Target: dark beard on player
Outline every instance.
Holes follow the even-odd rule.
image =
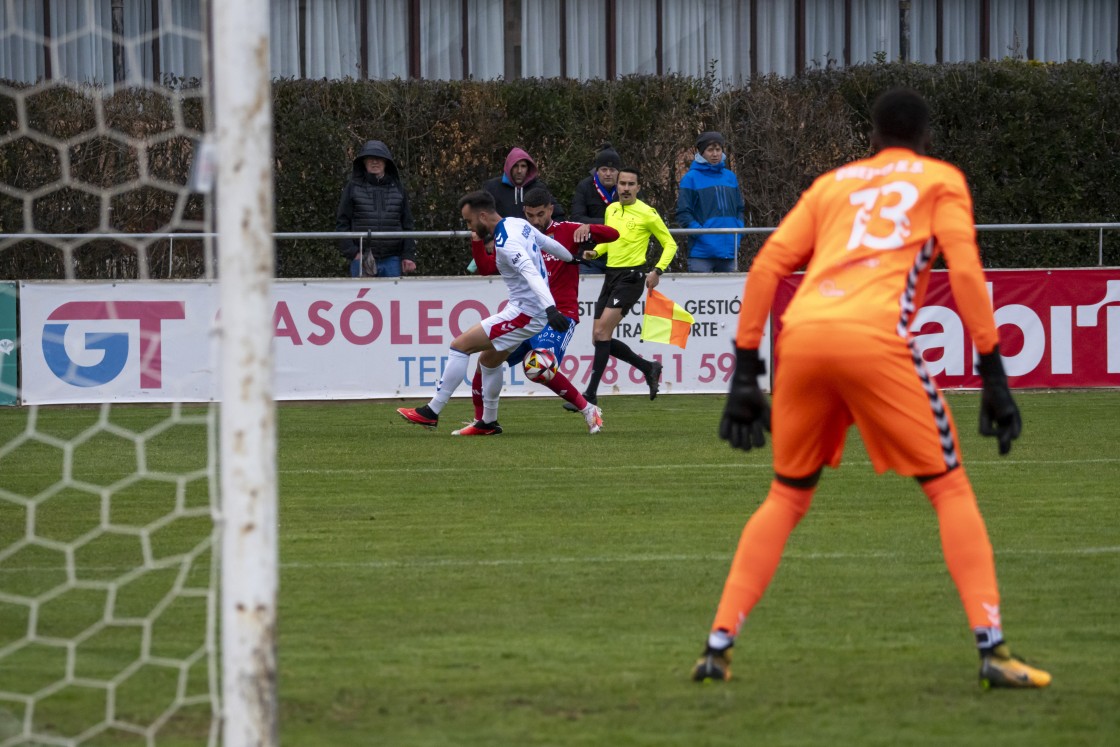
[[[489,231],[485,231],[481,233],[477,232],[476,233],[479,237],[479,239],[484,245],[487,254],[493,254],[494,249],[493,244],[493,234]]]

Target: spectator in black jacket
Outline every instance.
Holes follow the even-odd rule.
[[[575,190],[572,201],[572,221],[587,224],[603,224],[606,208],[612,202],[617,201],[617,183],[621,160],[619,155],[608,142],[603,144],[596,155],[590,175],[579,182]],[[580,272],[584,274],[604,274],[606,265],[605,256],[592,260],[581,260]]]
[[[370,140],[365,143],[353,162],[352,176],[343,188],[337,214],[335,232],[377,232],[412,231],[414,227],[408,196],[388,147],[382,141]],[[413,273],[416,268],[415,240],[410,238],[359,241],[356,237],[339,240],[339,250],[351,262],[350,277],[399,277],[404,273]]]
[[[503,174],[488,181],[483,185],[483,189],[494,197],[498,214],[504,217],[524,218],[523,207],[524,196],[533,186],[548,189],[547,184],[539,178],[539,172],[536,163],[526,151],[519,147],[513,147],[507,156],[503,169]],[[565,214],[563,208],[554,200],[553,215],[555,221],[563,221]]]

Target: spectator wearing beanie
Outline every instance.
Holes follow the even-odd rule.
[[[617,201],[617,192],[616,188],[619,170],[622,166],[620,157],[608,141],[601,146],[595,157],[590,175],[579,182],[575,189],[572,201],[572,214],[569,220],[587,224],[603,224],[606,209],[609,204]],[[581,261],[580,272],[584,274],[604,274],[606,265],[606,258]]]
[[[676,213],[677,224],[684,228],[743,228],[744,203],[736,175],[727,165],[724,137],[717,131],[702,132],[696,142],[696,153],[692,163],[680,183]],[[689,272],[735,272],[737,268],[737,257],[741,234],[694,234],[688,236]]]

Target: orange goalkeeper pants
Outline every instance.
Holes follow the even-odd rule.
[[[936,475],[960,465],[958,438],[948,407],[917,353],[899,336],[860,325],[808,324],[781,330],[776,346],[777,362],[773,389],[772,436],[775,473],[796,479],[810,475],[824,465],[839,466],[848,428],[854,423],[859,429],[874,467],[880,474],[890,468],[905,476]]]

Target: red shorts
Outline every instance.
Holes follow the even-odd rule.
[[[937,475],[960,464],[958,435],[948,407],[928,373],[921,358],[902,337],[858,325],[808,324],[781,330],[776,346],[777,363],[773,388],[773,444],[775,473],[792,479],[808,476],[824,465],[839,466],[847,430],[854,423],[858,427],[876,472],[892,469],[903,476]]]

